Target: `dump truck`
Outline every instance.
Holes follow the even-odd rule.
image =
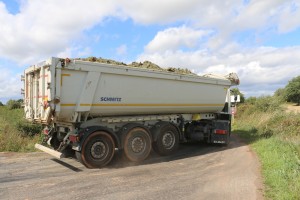
[[[172,73],[161,70],[152,70],[120,65],[92,62],[75,59],[53,57],[45,61],[31,66],[25,70],[22,79],[24,83],[24,106],[25,118],[29,121],[42,124],[46,127],[43,131],[45,144],[36,144],[35,147],[58,158],[62,158],[66,152],[74,152],[79,161],[89,168],[101,168],[108,164],[117,152],[121,152],[129,161],[140,162],[147,158],[152,150],[163,156],[170,155],[176,151],[180,143],[192,141],[201,141],[213,144],[228,144],[231,131],[230,87],[239,84],[239,78],[234,72],[225,76],[210,74],[201,76],[190,74],[184,74]]]

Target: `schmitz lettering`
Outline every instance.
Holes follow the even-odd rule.
[[[108,102],[121,102],[122,98],[116,97],[101,97],[100,100],[101,102],[105,101],[104,102],[110,101]]]

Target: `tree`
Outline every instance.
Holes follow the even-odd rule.
[[[23,99],[19,99],[16,101],[22,105],[23,103]]]
[[[284,102],[286,99],[285,94],[286,96],[286,92],[285,88],[280,88],[276,90],[274,94],[274,97],[281,102]]]
[[[234,88],[232,89],[231,90],[231,95],[240,95],[240,103],[244,103],[245,102],[245,98],[243,93],[240,92],[238,88]]]
[[[255,105],[255,104],[257,100],[257,98],[255,97],[250,97],[246,99],[246,103],[248,103],[254,105]]]
[[[288,102],[292,102],[297,103],[298,107],[300,104],[300,76],[296,76],[298,77],[293,78],[288,84],[285,88],[285,95],[286,99]]]
[[[4,106],[4,105],[0,100],[0,106]]]
[[[7,105],[8,109],[11,110],[13,109],[17,109],[21,108],[21,103],[19,101],[13,100],[9,100],[6,105]]]

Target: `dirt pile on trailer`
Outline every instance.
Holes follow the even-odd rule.
[[[87,58],[76,58],[76,60],[80,60],[84,61],[95,62],[110,64],[114,64],[116,65],[133,67],[145,69],[168,72],[180,74],[197,75],[190,70],[186,68],[176,68],[172,67],[164,68],[161,67],[156,64],[149,61],[139,62],[133,62],[130,64],[128,64],[110,59],[106,59],[99,57],[100,58],[94,57],[89,57]]]
[[[119,62],[114,60],[101,58],[102,57],[96,58],[98,57],[88,57],[86,58],[76,58],[76,60],[79,60],[92,62],[96,62],[108,64],[122,65],[126,66],[128,65],[122,62]]]

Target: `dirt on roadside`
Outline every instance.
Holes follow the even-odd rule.
[[[285,106],[287,111],[290,112],[300,113],[300,106],[299,106],[296,104],[287,104],[283,105]]]

